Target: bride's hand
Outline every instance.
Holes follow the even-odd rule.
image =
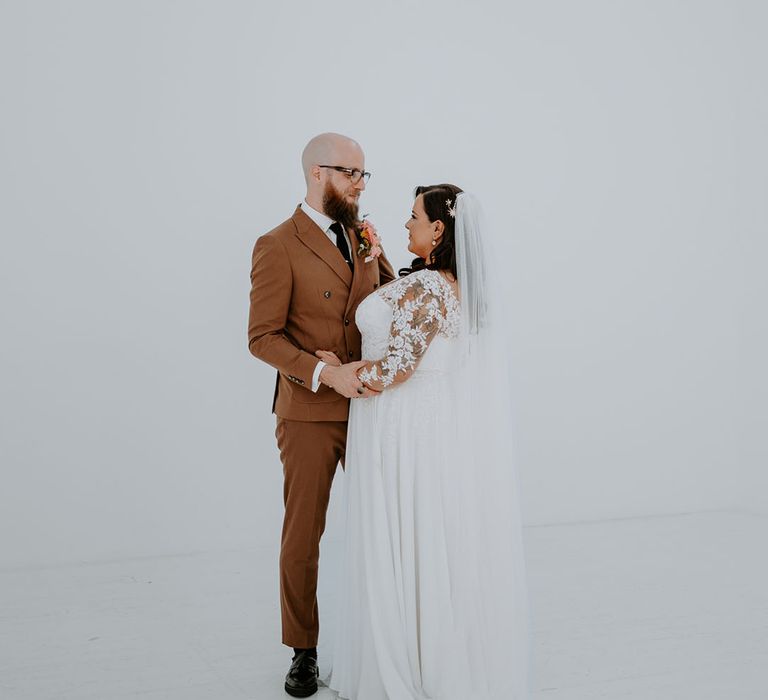
[[[317,357],[328,365],[336,367],[342,366],[342,362],[333,352],[324,350],[319,350],[314,353]]]

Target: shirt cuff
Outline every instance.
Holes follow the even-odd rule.
[[[311,390],[316,393],[318,391],[320,384],[320,374],[322,370],[327,364],[320,359],[317,364],[313,374]]]

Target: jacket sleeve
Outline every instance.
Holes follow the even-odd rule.
[[[395,273],[393,267],[383,251],[377,260],[379,267],[380,285],[382,286],[395,279]]]
[[[311,389],[313,373],[319,361],[317,357],[298,348],[286,338],[285,327],[291,302],[292,288],[292,273],[287,252],[280,241],[271,236],[262,236],[257,241],[253,252],[251,276],[250,307],[248,329],[248,343],[250,352],[256,357],[264,361],[295,382]]]
[[[427,288],[421,279],[416,279],[396,301],[389,338],[388,349],[384,357],[379,360],[367,363],[358,373],[359,379],[370,388],[379,391],[406,380],[412,375],[430,344],[437,334],[445,314],[444,300],[432,289]]]

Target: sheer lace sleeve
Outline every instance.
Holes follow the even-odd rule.
[[[379,360],[370,362],[358,372],[359,379],[370,388],[379,391],[397,383],[403,382],[413,373],[433,339],[444,326],[447,313],[445,291],[440,281],[434,277],[421,275],[414,273],[405,285],[400,286],[391,299],[395,303],[387,353]]]

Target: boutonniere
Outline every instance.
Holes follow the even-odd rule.
[[[364,218],[360,225],[358,232],[360,242],[357,253],[359,257],[365,255],[365,263],[380,256],[382,252],[380,238],[372,222]]]

